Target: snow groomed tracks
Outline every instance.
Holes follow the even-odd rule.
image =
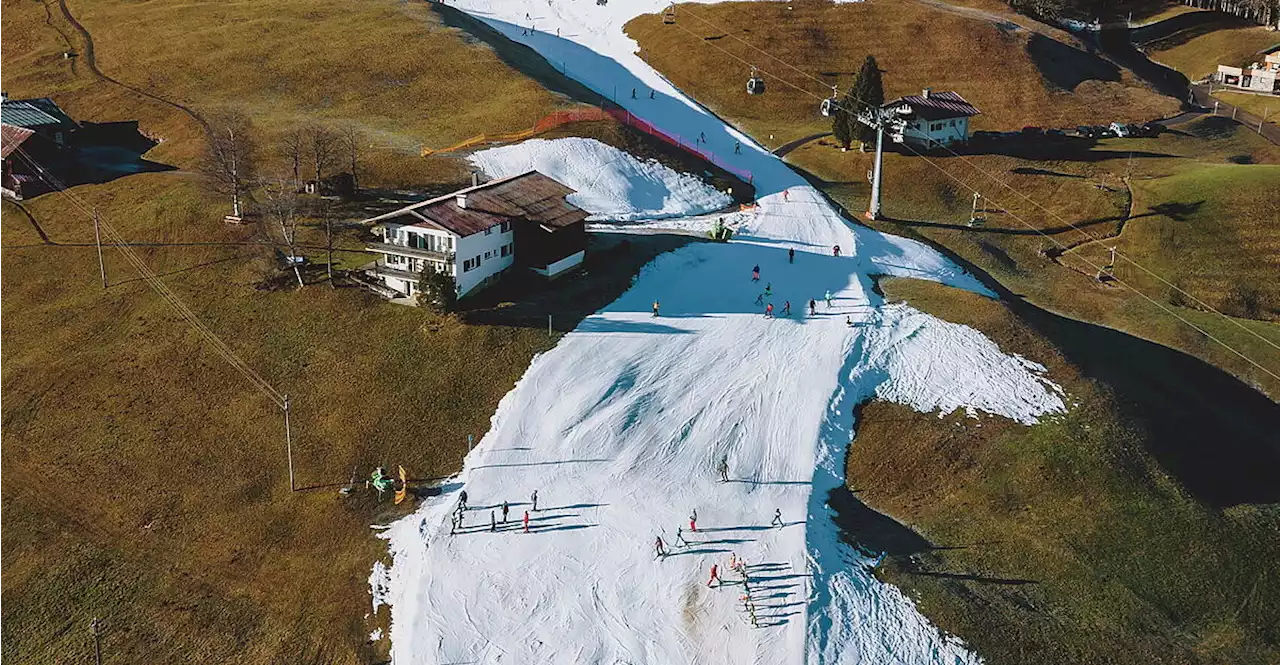
[[[598,93],[654,89],[654,99],[617,99],[633,113],[676,135],[706,136],[709,147],[743,145],[731,158],[754,174],[761,207],[730,244],[695,244],[660,257],[644,268],[631,289],[540,356],[501,403],[487,432],[445,492],[387,530],[393,562],[386,585],[392,610],[391,644],[395,663],[976,663],[980,658],[929,624],[897,589],[875,581],[864,556],[842,542],[825,502],[829,491],[843,483],[843,459],[852,434],[852,406],[876,395],[923,411],[965,409],[997,414],[1027,423],[1065,408],[1061,397],[1036,364],[1005,354],[977,332],[880,299],[872,288],[872,274],[912,275],[982,292],[977,281],[924,245],[851,225],[784,163],[689,100],[640,60],[621,27],[635,15],[661,11],[665,2],[613,0],[603,7],[585,0],[464,0],[456,5],[540,54]],[[777,312],[790,299],[792,316],[766,320],[756,298],[769,285]],[[450,517],[462,486],[471,498],[462,532],[451,535]],[[752,610],[747,611],[740,575],[727,571],[730,555],[746,559]],[[510,501],[513,521],[490,530],[489,513]],[[527,533],[519,523],[534,489],[540,496]],[[706,581],[714,563],[728,584],[713,589]],[[672,551],[665,559],[653,555],[658,535]],[[730,481],[721,483],[716,468],[727,457]],[[652,301],[661,300],[660,317],[649,314]],[[770,525],[776,509],[782,512],[783,526]],[[679,528],[688,545],[673,548]],[[750,281],[755,265],[761,268],[761,282]],[[815,315],[807,313],[809,298],[818,300]]]

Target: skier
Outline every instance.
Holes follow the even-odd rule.
[[[492,532],[496,531],[496,525],[495,514],[492,509],[490,512],[490,522],[491,520],[490,531]]]
[[[741,154],[741,146],[740,141],[735,141],[734,153],[737,154]]]
[[[789,263],[794,263],[794,261],[795,253],[794,248],[790,248],[788,252],[788,255]]]
[[[688,548],[689,544],[683,537],[683,528],[678,526],[677,536],[672,546]]]
[[[814,299],[810,299],[809,303],[809,307],[810,315],[812,316],[816,315],[816,303]]]
[[[764,300],[765,294],[762,292],[757,295],[756,301],[755,299],[754,304],[758,306],[764,304]]]
[[[839,245],[834,245],[833,248],[833,256],[838,257],[840,256],[840,249]]]
[[[784,193],[783,194],[784,198],[784,202],[789,200],[789,189],[784,189]]]
[[[427,522],[425,518],[421,521],[419,530],[421,537],[426,538]]]
[[[529,533],[529,511],[524,511],[523,518],[523,533]]]
[[[659,309],[660,305],[659,301],[655,299],[652,305],[652,317],[659,317]]]
[[[791,311],[791,305],[788,299],[784,304],[782,311],[782,316],[789,316]]]
[[[772,297],[771,283],[768,283],[764,291],[764,295],[767,299]]]
[[[774,307],[772,303],[768,303],[765,310],[764,314],[765,318],[773,318],[773,309]]]
[[[655,95],[654,90],[651,89],[649,95],[649,97],[651,100],[655,98]]]
[[[655,540],[655,550],[657,558],[664,558],[667,554],[664,544],[660,535]]]
[[[832,295],[829,289],[825,293],[824,298],[827,308],[830,309],[832,305]]]
[[[531,497],[532,511],[537,512],[537,505],[538,493],[536,489],[532,491]]]
[[[853,327],[854,325],[852,321],[850,316],[846,315],[846,325],[849,327]]]
[[[782,528],[784,524],[783,520],[782,520],[780,508],[775,510],[775,514],[771,523],[771,526],[776,526]]]
[[[467,503],[468,497],[467,492],[464,490],[460,492],[459,499],[459,510],[465,511],[467,508]]]
[[[691,532],[697,533],[696,525],[697,515],[695,508],[692,512],[690,519],[690,524]]]
[[[708,587],[712,587],[713,584],[718,585],[720,581],[718,571],[718,567],[715,563],[711,567],[709,580],[707,584]]]
[[[758,282],[760,277],[760,268],[758,264],[753,267],[752,274],[752,282]]]
[[[631,95],[632,100],[637,98],[636,93],[636,88],[632,88]]]
[[[502,523],[506,524],[508,517],[509,509],[509,505],[507,501],[504,501],[502,505]]]
[[[722,482],[728,482],[728,466],[727,455],[721,458],[721,460],[718,467],[719,474]]]
[[[705,132],[700,132],[700,134],[699,141],[705,145],[706,141]]]

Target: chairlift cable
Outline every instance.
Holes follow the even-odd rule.
[[[1070,228],[1096,241],[1103,240],[1041,205],[985,169],[978,166],[944,144],[943,149],[976,171],[1017,195]],[[1165,285],[1186,296],[1198,305],[1226,320],[1270,346],[1280,351],[1280,346],[1175,285],[1121,252],[1117,255]],[[1233,347],[1116,276],[1115,281],[1141,296],[1175,318],[1204,335],[1274,378],[1280,377]],[[716,24],[687,9],[684,13],[730,36],[737,41],[765,55],[810,79],[826,85],[824,81],[806,73],[793,65],[745,41]],[[1064,251],[1069,249],[1055,238],[1006,208],[989,196],[983,196],[1001,211],[1012,217],[1032,231],[1046,238]],[[979,190],[957,177],[906,143],[900,143],[904,148],[965,188],[976,194]],[[718,45],[707,41],[678,23],[679,28],[706,44],[745,64],[750,64],[746,60]],[[823,98],[806,89],[761,68],[756,68],[798,91],[819,99]],[[1080,260],[1096,270],[1098,266],[1081,255]],[[834,107],[853,113],[838,102]],[[870,105],[860,98],[855,98],[859,102]]]

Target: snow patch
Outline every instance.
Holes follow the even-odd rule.
[[[594,139],[569,137],[556,139],[534,139],[513,145],[487,149],[470,155],[469,161],[491,178],[500,178],[536,170],[577,191],[567,199],[591,214],[593,219],[627,221],[696,215],[724,208],[733,201],[730,196],[713,188],[694,175],[679,173],[655,160],[642,161],[628,153]]]
[[[376,614],[381,605],[388,604],[387,599],[390,592],[390,575],[388,569],[382,561],[375,562],[369,578],[372,599],[373,613]]]
[[[368,638],[370,642],[375,642],[381,640],[383,636],[383,630],[380,628],[376,628],[370,633]]]

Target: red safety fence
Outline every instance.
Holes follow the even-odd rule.
[[[589,107],[585,108],[556,111],[542,118],[530,129],[515,133],[496,135],[481,134],[441,150],[421,149],[422,156],[460,150],[484,143],[515,141],[525,139],[568,123],[611,119],[636,129],[695,156],[709,162],[753,185],[753,176],[751,171],[731,166],[711,151],[699,147],[699,141],[688,142],[683,137],[665,132],[621,107],[600,108]]]

